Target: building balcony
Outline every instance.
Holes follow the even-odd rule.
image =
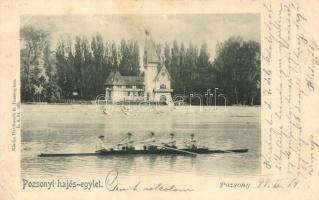
[[[143,92],[144,90],[145,89],[137,88],[124,88],[123,91],[136,92]]]
[[[155,93],[169,93],[173,92],[173,89],[161,89],[158,88],[153,90]]]
[[[113,88],[112,91],[116,91],[131,92],[144,92],[144,89],[138,88]]]

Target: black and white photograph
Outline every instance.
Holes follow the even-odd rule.
[[[193,176],[204,177],[229,176],[252,176],[261,174],[261,70],[260,13],[220,13],[216,14],[140,14],[86,15],[20,15],[20,77],[21,117],[21,179],[46,178],[98,177],[114,170],[122,177],[173,176]]]

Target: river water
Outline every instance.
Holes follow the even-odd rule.
[[[102,113],[97,105],[22,105],[21,162],[21,172],[23,178],[64,177],[85,177],[103,174],[116,168],[122,177],[157,175],[191,175],[207,177],[221,175],[257,175],[260,171],[260,107],[227,107],[227,111],[222,107],[200,107],[196,106],[164,107],[131,106],[126,114],[122,111],[120,106],[115,106],[108,108],[107,115]],[[160,140],[167,140],[169,132],[174,132],[178,141],[177,146],[182,147],[184,139],[188,138],[190,133],[194,133],[199,144],[214,149],[225,149],[248,148],[250,152],[242,154],[219,154],[194,156],[177,156],[167,155],[163,156],[153,155],[97,157],[93,156],[85,157],[37,157],[41,153],[73,153],[94,152],[97,138],[101,133],[105,135],[106,144],[111,145],[123,139],[127,133],[132,131],[135,141],[141,141],[147,138],[149,130],[156,133],[156,138]]]

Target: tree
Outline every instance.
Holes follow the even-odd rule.
[[[57,71],[56,61],[51,51],[50,44],[51,43],[47,43],[44,49],[44,66],[46,74],[48,78],[47,85],[45,85],[45,100],[48,102],[54,102],[60,99],[60,94],[61,88],[58,86],[57,81],[57,75],[56,77]]]
[[[183,89],[184,93],[186,89],[185,85],[187,81],[187,74],[185,73],[186,57],[186,51],[184,43],[181,43],[180,47],[179,56],[179,61],[178,72],[179,82],[178,87]]]
[[[256,42],[252,41],[244,41],[240,51],[243,55],[241,57],[243,65],[242,66],[242,71],[241,82],[244,84],[243,93],[247,95],[243,96],[245,102],[250,102],[250,105],[254,105],[255,98],[260,95],[260,67],[261,63],[260,58],[260,44]]]
[[[202,44],[200,51],[199,56],[197,60],[197,64],[198,68],[197,69],[199,74],[205,74],[208,70],[209,66],[210,68],[210,63],[209,58],[210,60],[210,55],[207,48],[207,44]]]
[[[104,73],[103,75],[103,69],[105,50],[103,39],[101,35],[95,35],[97,36],[92,38],[91,47],[92,52],[94,59],[93,57],[94,69],[95,69],[93,74],[92,72],[93,77],[92,78],[96,80],[94,90],[95,95],[97,95],[103,92],[104,90],[103,85],[104,87],[105,75]]]
[[[122,75],[127,76],[135,76],[139,75],[139,58],[140,60],[139,53],[139,47],[136,41],[132,40],[127,41],[123,39],[122,39],[120,44],[119,51],[118,56],[119,54],[119,70]]]
[[[75,48],[74,58],[73,73],[74,71],[73,81],[73,85],[74,83],[75,87],[74,91],[71,91],[75,94],[76,92],[81,98],[83,95],[83,91],[82,84],[83,82],[82,71],[84,67],[84,60],[82,44],[82,39],[80,36],[76,36],[75,39],[75,43],[74,50]]]
[[[58,39],[55,51],[51,51],[50,36],[46,31],[29,26],[21,27],[21,37],[22,41],[21,56],[21,95],[22,101],[41,101],[56,102],[62,99],[74,98],[74,92],[79,93],[81,99],[93,99],[98,95],[105,92],[104,83],[111,71],[119,70],[123,76],[140,76],[140,51],[138,43],[134,40],[127,40],[123,38],[118,46],[115,42],[104,42],[103,37],[97,33],[90,41],[84,36],[77,35],[74,42],[70,37]],[[218,88],[227,96],[229,104],[248,104],[252,105],[260,103],[260,44],[253,41],[245,41],[240,37],[232,37],[224,42],[217,45],[216,57],[212,63],[210,53],[205,43],[199,47],[191,43],[187,45],[174,41],[171,46],[167,43],[156,43],[156,51],[161,57],[162,64],[166,66],[172,78],[172,87],[175,93],[188,95],[192,93],[200,93],[204,95],[208,89]]]
[[[164,52],[164,64],[168,71],[171,72],[171,51],[169,46],[168,43],[165,43]]]
[[[195,46],[191,43],[189,43],[189,45],[186,51],[185,65],[183,71],[184,71],[183,76],[185,80],[185,86],[191,90],[192,90],[193,85],[194,81],[197,76],[197,64],[198,56],[197,47]]]
[[[33,26],[25,26],[21,28],[20,33],[23,44],[23,48],[21,50],[21,95],[22,101],[41,101],[45,98],[44,93],[46,85],[48,82],[48,77],[45,70],[44,50],[47,44],[49,35],[46,31],[34,28]]]
[[[129,47],[124,39],[122,39],[120,43],[119,52],[119,71],[122,75],[127,76],[129,73],[129,67],[128,69],[129,61]]]
[[[55,55],[56,67],[57,71],[56,74],[56,84],[60,87],[61,91],[60,96],[62,96],[62,98],[66,98],[64,97],[68,96],[69,88],[70,83],[69,82],[70,78],[68,77],[69,75],[67,65],[68,65],[66,53],[66,48],[65,43],[63,38],[61,38],[58,42],[58,44]]]
[[[111,45],[111,53],[110,51],[111,55],[110,53],[112,67],[112,71],[118,70],[119,65],[117,64],[119,63],[118,60],[118,55],[116,43],[113,41]]]
[[[108,77],[110,73],[110,72],[114,70],[112,66],[112,55],[110,43],[106,42],[105,45],[103,61],[102,67],[103,66],[102,72],[104,77]],[[104,85],[104,81],[106,80],[103,80],[103,87]],[[104,91],[104,88],[103,89]]]
[[[171,49],[171,58],[170,73],[173,78],[174,76],[174,80],[172,82],[172,87],[176,89],[176,91],[180,91],[179,84],[179,74],[180,58],[179,47],[177,42],[175,40],[173,43],[173,47]]]
[[[228,96],[231,103],[240,104],[245,104],[250,100],[250,104],[254,104],[254,100],[256,96],[260,95],[260,43],[250,41],[246,42],[240,37],[233,37],[222,43],[218,44],[217,49],[217,55],[214,61],[214,69],[217,75],[217,79],[221,84]]]
[[[81,71],[81,88],[82,94],[81,94],[83,99],[87,99],[90,94],[90,90],[91,92],[93,89],[91,85],[91,81],[94,80],[93,74],[91,70],[92,70],[93,61],[92,54],[90,50],[90,45],[88,39],[85,37],[84,38],[83,36],[82,41],[83,61]]]
[[[67,63],[66,67],[67,75],[67,84],[68,82],[67,89],[67,96],[66,94],[65,98],[73,98],[72,93],[77,90],[76,87],[75,81],[76,77],[75,69],[74,64],[75,66],[75,60],[74,51],[73,49],[71,37],[68,37],[67,41],[67,45],[66,49],[67,53]]]
[[[200,93],[204,93],[209,89],[215,85],[213,85],[214,81],[214,75],[212,72],[212,65],[210,61],[210,54],[208,51],[207,44],[203,43],[205,44],[202,44],[200,50],[199,49],[199,54],[196,61],[196,76],[194,86],[196,90],[202,92]]]
[[[130,42],[131,50],[130,57],[129,74],[134,76],[138,76],[140,73],[140,52],[138,43],[136,41],[132,41]]]

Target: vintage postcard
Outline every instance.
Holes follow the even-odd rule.
[[[165,1],[53,1],[49,0],[13,1],[1,0],[0,5],[1,120],[0,199],[199,199],[301,199],[314,200],[319,198],[319,81],[319,21],[319,2],[298,0],[276,1]]]

